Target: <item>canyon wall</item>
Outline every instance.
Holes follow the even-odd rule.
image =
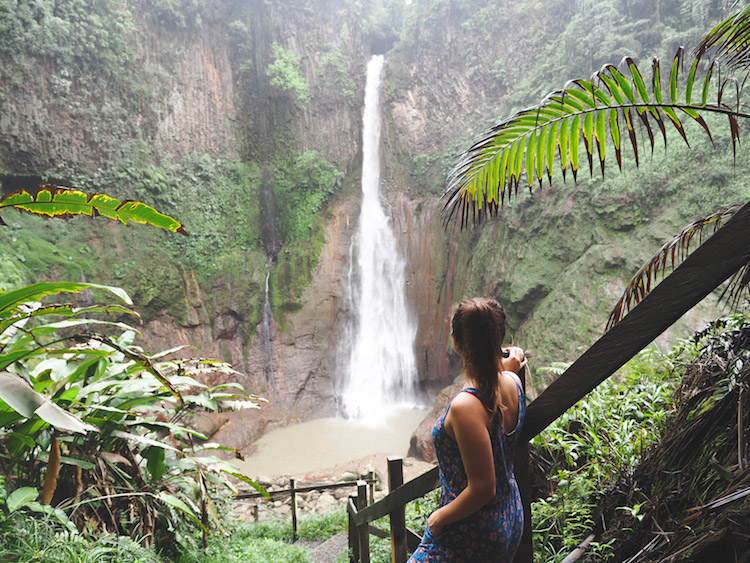
[[[235,2],[215,0],[182,12],[125,2],[126,8],[96,7],[110,34],[100,35],[96,20],[44,12],[23,15],[27,34],[64,25],[88,26],[59,43],[1,41],[0,174],[5,192],[45,178],[144,200],[188,220],[189,241],[150,231],[100,223],[53,225],[13,216],[13,239],[1,256],[0,285],[63,276],[124,286],[144,310],[143,343],[153,350],[187,345],[180,353],[223,358],[245,374],[245,388],[270,400],[257,411],[214,415],[195,421],[201,429],[235,447],[245,448],[266,428],[336,412],[334,381],[340,346],[351,236],[358,224],[361,117],[366,61],[373,52],[385,52],[382,192],[406,261],[408,304],[418,326],[415,350],[421,383],[433,392],[456,377],[459,367],[449,348],[447,320],[452,303],[468,295],[494,295],[507,307],[511,336],[532,351],[532,368],[573,359],[601,333],[610,307],[634,270],[707,202],[748,192],[731,177],[700,176],[678,164],[688,154],[683,146],[656,154],[638,170],[602,180],[593,174],[576,185],[557,183],[519,196],[486,225],[460,230],[454,222],[444,228],[440,198],[446,171],[474,136],[493,120],[563,84],[582,63],[550,71],[548,43],[566,34],[578,13],[573,3],[439,1],[390,6],[403,12],[385,32],[373,23],[375,16],[359,3],[312,0]],[[332,179],[297,240],[277,236],[272,219],[312,201],[293,198],[307,180],[302,173],[299,190],[273,192],[285,169],[300,161],[306,154],[305,170],[324,162]],[[269,271],[274,318],[271,333],[272,382],[258,330]],[[36,269],[20,259],[34,244],[49,257]],[[268,68],[278,61],[290,81],[274,87]],[[716,312],[709,308],[696,313],[683,324],[692,328]],[[100,44],[76,43],[78,37],[109,37]]]

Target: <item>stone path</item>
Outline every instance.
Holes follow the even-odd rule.
[[[341,533],[335,535],[312,550],[310,553],[312,563],[336,563],[341,554],[345,552],[348,546],[348,538],[346,533]]]

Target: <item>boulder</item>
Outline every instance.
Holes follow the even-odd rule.
[[[458,377],[454,383],[446,387],[438,394],[433,407],[417,428],[411,438],[408,455],[414,457],[430,462],[436,459],[435,452],[431,438],[431,432],[436,420],[443,412],[455,395],[463,386],[465,382],[464,377]]]

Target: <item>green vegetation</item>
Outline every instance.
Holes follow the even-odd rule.
[[[51,59],[60,71],[58,75],[58,88],[69,88],[74,74],[84,71],[108,72],[114,75],[126,72],[131,56],[131,48],[124,36],[135,29],[133,15],[129,8],[107,2],[92,2],[85,0],[70,0],[62,3],[51,0],[40,0],[33,2],[2,0],[0,4],[0,52],[12,55],[27,54]],[[2,72],[7,73],[11,68],[5,67]]]
[[[174,28],[183,30],[192,28],[201,27],[203,20],[205,3],[200,0],[147,0],[146,2],[158,24]]]
[[[266,68],[266,73],[270,86],[276,90],[281,96],[290,96],[292,101],[304,109],[310,100],[309,87],[300,67],[301,58],[292,51],[287,49],[275,42],[272,47],[272,61]]]
[[[592,531],[594,511],[599,494],[633,472],[645,452],[660,440],[667,416],[674,410],[673,394],[680,376],[675,367],[685,365],[696,349],[686,343],[678,346],[667,356],[654,349],[644,350],[616,375],[599,386],[530,443],[532,465],[538,465],[549,477],[549,494],[532,504],[535,561],[549,563],[561,560]]]
[[[47,296],[93,289],[107,289],[129,305],[130,299],[121,289],[83,283],[43,282],[0,294],[0,468],[13,492],[8,495],[8,512],[24,508],[54,516],[72,533],[103,529],[149,542],[170,534],[180,541],[179,521],[191,522],[208,533],[209,518],[219,521],[213,497],[222,488],[234,489],[221,475],[231,475],[246,481],[235,467],[206,452],[228,448],[205,442],[208,438],[182,425],[197,411],[233,408],[257,408],[257,397],[246,397],[238,382],[209,387],[195,378],[217,372],[236,375],[229,365],[204,359],[164,360],[173,350],[150,356],[132,344],[136,331],[123,323],[90,318],[92,314],[138,315],[123,305],[79,306],[68,304],[43,305],[37,301]],[[40,324],[41,319],[52,316],[71,318],[63,321]],[[115,333],[111,335],[93,332],[94,328]]]
[[[341,187],[343,174],[321,158],[316,151],[307,151],[300,154],[293,154],[286,158],[278,158],[272,167],[273,192],[278,208],[276,226],[277,237],[281,243],[281,250],[277,257],[277,266],[273,273],[273,304],[277,321],[283,322],[286,314],[300,309],[302,305],[302,293],[311,281],[324,241],[324,213],[328,203]]]
[[[321,57],[318,69],[321,85],[328,95],[337,93],[343,96],[349,105],[354,106],[359,103],[359,92],[357,88],[357,84],[353,78],[351,70],[348,65],[345,57],[339,48],[331,45],[330,49],[323,53]]]
[[[286,158],[279,158],[273,165],[273,189],[276,200],[279,204],[278,219],[276,223],[279,238],[285,242],[293,242],[308,238],[315,232],[315,218],[324,210],[327,203],[340,188],[343,174],[321,158],[317,151],[310,150],[303,153],[290,155]]]
[[[27,514],[24,510],[9,511],[7,507],[7,492],[0,481],[0,560],[48,563],[79,563],[83,561],[94,563],[161,563],[161,559],[151,550],[128,537],[105,535],[97,539],[62,529],[60,523],[48,517]]]
[[[62,527],[66,536],[74,537],[65,553],[76,558],[76,547],[85,548],[87,541],[79,541],[81,532],[97,535],[103,531],[142,540],[148,548],[154,541],[181,544],[192,532],[188,526],[198,526],[206,543],[211,522],[222,529],[216,504],[223,490],[236,491],[226,477],[230,475],[260,489],[234,466],[206,452],[233,449],[207,442],[208,438],[183,424],[197,412],[208,410],[258,408],[259,397],[246,395],[238,382],[209,386],[198,380],[219,372],[230,377],[238,375],[228,364],[200,358],[164,360],[182,348],[149,355],[133,344],[137,331],[124,322],[100,318],[109,314],[139,318],[125,290],[91,283],[41,282],[0,293],[0,468],[5,478],[0,481],[0,532],[4,537],[3,545],[38,555],[56,550],[59,534],[52,536],[46,521],[31,533],[19,535],[15,518],[28,512],[40,514]],[[81,192],[43,187],[35,196],[19,191],[0,199],[0,208],[21,208],[33,214],[50,217],[92,213],[93,208],[114,219],[128,218],[176,231],[179,223],[140,202],[122,203],[100,193],[90,198]],[[107,290],[125,303],[77,306],[71,303],[41,303],[46,297],[92,290]],[[93,548],[99,556],[115,553],[114,548],[98,545]],[[68,320],[48,322],[49,317],[61,317]]]
[[[6,505],[7,496],[0,480],[0,558],[16,561],[38,561],[42,563],[77,563],[84,561],[95,563],[113,563],[120,561],[138,563],[162,563],[168,561],[183,563],[239,563],[249,561],[283,563],[306,563],[310,560],[308,547],[292,543],[291,523],[287,520],[271,520],[253,524],[236,520],[224,514],[222,518],[223,535],[210,535],[205,551],[198,535],[184,536],[181,552],[175,553],[162,549],[149,549],[127,537],[107,534],[97,538],[87,534],[80,534],[63,531],[60,522],[48,517],[31,516],[28,511],[20,508],[9,512]],[[302,541],[324,542],[334,534],[347,532],[347,519],[344,510],[337,510],[318,516],[302,517],[299,522],[299,536]]]

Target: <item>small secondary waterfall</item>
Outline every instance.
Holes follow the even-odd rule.
[[[264,376],[268,386],[267,390],[275,400],[279,401],[280,399],[275,379],[273,367],[273,360],[271,338],[271,326],[272,314],[270,300],[269,282],[270,276],[270,271],[267,264],[267,273],[265,281],[265,298],[261,314],[260,333],[263,344]]]
[[[379,97],[384,56],[376,55],[368,62],[363,124],[362,204],[358,229],[352,244],[350,278],[350,300],[354,316],[352,330],[347,332],[346,344],[349,349],[348,365],[342,366],[345,371],[341,399],[342,406],[347,416],[374,420],[381,419],[391,407],[415,405],[416,370],[413,346],[416,330],[409,317],[405,301],[404,261],[399,254],[389,220],[380,202],[380,129],[381,119]]]

